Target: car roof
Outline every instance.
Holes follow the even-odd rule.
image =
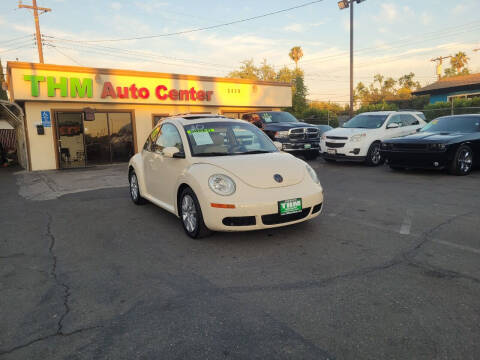
[[[207,114],[178,114],[180,115],[175,115],[164,119],[164,121],[171,120],[175,121],[183,125],[187,125],[195,123],[214,122],[220,122],[224,121],[229,122],[240,122],[245,123],[245,121],[238,119],[229,118],[225,116],[221,115]]]
[[[387,115],[394,114],[411,113],[418,114],[422,113],[421,111],[413,110],[408,110],[402,111],[404,110],[401,110],[397,111],[383,111],[365,112],[360,114],[375,115]]]

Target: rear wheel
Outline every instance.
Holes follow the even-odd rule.
[[[473,153],[471,148],[467,145],[461,145],[457,150],[453,159],[449,167],[449,173],[460,176],[468,175],[471,172],[473,163]]]
[[[204,222],[202,213],[200,205],[196,196],[194,192],[189,188],[185,188],[180,196],[179,211],[180,218],[185,231],[190,238],[201,238],[210,235],[211,231],[207,228]]]
[[[380,143],[378,142],[374,142],[370,147],[367,154],[366,161],[365,161],[367,165],[372,166],[376,166],[381,165],[384,161],[383,157],[381,156],[380,149]]]
[[[146,201],[140,194],[138,179],[136,174],[134,170],[131,170],[129,174],[129,188],[132,201],[137,205],[141,205],[146,203]]]

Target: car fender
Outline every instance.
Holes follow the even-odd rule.
[[[144,171],[143,160],[140,153],[136,153],[129,161],[129,169],[133,168],[137,176],[140,192],[142,195],[146,195],[146,189]]]

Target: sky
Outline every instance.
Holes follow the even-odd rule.
[[[303,7],[254,20],[209,30],[139,40],[90,42],[94,40],[112,40],[154,35],[159,35],[211,26],[293,7],[310,2],[311,0],[174,1],[170,0],[117,1],[95,0],[37,0],[37,5],[53,10],[40,16],[41,31],[44,35],[44,51],[45,63],[107,68],[129,69],[223,77],[240,66],[241,60],[252,59],[258,64],[265,59],[277,69],[285,65],[294,68],[294,64],[287,54],[293,46],[301,46],[304,54],[298,65],[304,70],[309,99],[347,103],[349,98],[349,10],[339,10],[336,0],[326,0]],[[480,47],[480,0],[367,0],[354,6],[355,28],[355,84],[360,81],[369,84],[377,72],[395,78],[414,71],[422,86],[435,81],[435,66],[430,59],[463,51],[471,58],[469,68],[474,72],[480,72],[480,53],[472,50]],[[4,66],[8,60],[39,62],[34,39],[34,23],[32,10],[18,9],[18,0],[0,0],[0,57]],[[24,4],[30,4],[32,0],[23,0]]]

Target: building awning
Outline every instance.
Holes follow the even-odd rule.
[[[17,155],[18,161],[22,167],[28,170],[30,169],[28,159],[27,147],[26,142],[26,137],[24,125],[24,113],[21,107],[16,103],[3,100],[0,100],[0,119],[5,120],[9,124],[16,130],[17,144]]]
[[[424,87],[412,92],[413,95],[421,95],[442,93],[458,91],[467,90],[480,90],[480,72],[475,74],[465,75],[443,78],[436,82],[428,85]]]

